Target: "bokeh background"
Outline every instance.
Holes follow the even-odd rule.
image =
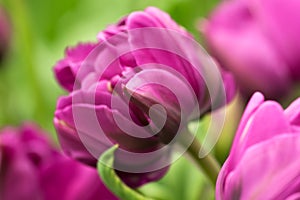
[[[12,29],[12,35],[10,48],[7,53],[5,59],[0,65],[0,127],[8,125],[18,125],[25,121],[34,121],[47,131],[56,142],[56,135],[52,123],[57,97],[65,93],[55,81],[52,69],[56,62],[63,57],[65,48],[69,46],[73,46],[80,42],[95,41],[97,33],[108,25],[114,23],[123,16],[135,10],[141,10],[149,6],[155,6],[167,12],[180,24],[193,33],[198,42],[203,42],[196,26],[217,4],[219,0],[65,0],[0,0],[0,4],[5,8],[10,18]],[[145,186],[141,190],[151,196],[158,196],[163,199],[208,199],[213,198],[213,190],[199,171],[184,159],[176,163],[168,174],[162,181]],[[228,108],[233,114],[229,120],[231,123],[231,127],[225,127],[225,134],[222,144],[216,147],[217,155],[220,161],[225,160],[235,128],[241,113],[240,108],[232,105]]]

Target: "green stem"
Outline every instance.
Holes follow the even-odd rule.
[[[214,157],[213,155],[209,154],[203,157],[199,157],[199,153],[201,149],[203,152],[201,143],[198,141],[197,137],[193,136],[189,131],[186,131],[184,135],[185,135],[185,140],[181,140],[181,144],[185,146],[185,147],[188,146],[187,153],[186,151],[187,156],[191,158],[195,165],[197,166],[205,173],[212,183],[214,186],[216,183],[217,177],[220,170],[220,166],[218,162]],[[189,142],[186,138],[190,138],[193,137],[191,145],[189,139]]]

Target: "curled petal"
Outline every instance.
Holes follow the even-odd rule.
[[[77,79],[77,73],[81,65],[84,60],[88,55],[95,47],[97,45],[93,44],[87,43],[85,44],[80,44],[77,46],[73,48],[67,48],[65,54],[66,54],[65,58],[59,61],[54,68],[54,70],[56,78],[62,87],[69,91],[72,91],[74,87],[75,82]]]

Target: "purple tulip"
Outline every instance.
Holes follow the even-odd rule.
[[[259,93],[255,93],[248,104],[241,121],[232,146],[231,152],[218,177],[216,193],[217,200],[247,199],[254,199],[258,200],[273,199],[279,200],[284,199],[293,200],[299,198],[300,168],[300,161],[299,157],[300,149],[300,98],[295,101],[285,110],[277,103],[273,101],[264,101],[264,97]]]
[[[118,169],[117,172],[124,182],[133,187],[137,187],[145,183],[159,179],[166,173],[169,154],[168,150],[150,156],[149,154],[161,150],[167,144],[171,144],[182,124],[201,116],[194,110],[201,109],[201,115],[211,110],[218,108],[231,100],[235,92],[232,76],[222,70],[220,80],[200,67],[200,74],[190,61],[199,64],[199,56],[192,40],[192,36],[185,30],[173,21],[170,16],[156,8],[150,7],[144,11],[134,12],[120,20],[116,25],[112,25],[98,34],[98,42],[94,44],[80,44],[76,47],[66,51],[66,57],[57,63],[54,70],[59,83],[70,92],[68,96],[62,97],[58,100],[54,123],[59,136],[60,143],[67,154],[74,158],[95,167],[97,160],[102,153],[114,144],[119,144],[120,150],[140,154],[141,157],[128,155],[117,153],[116,163],[127,166],[129,171]],[[211,81],[214,88],[214,97],[210,98],[204,79],[201,75],[206,74],[211,77]],[[138,173],[131,173],[133,169],[139,168]],[[165,110],[159,107],[153,109],[157,104],[162,105]],[[221,88],[224,83],[225,93]],[[227,99],[222,100],[222,93]]]
[[[202,30],[210,51],[225,69],[233,72],[242,92],[246,97],[250,97],[255,91],[262,91],[267,98],[278,99],[288,92],[293,82],[300,79],[300,60],[298,53],[300,50],[300,43],[298,37],[300,33],[300,26],[299,22],[300,16],[298,9],[300,5],[300,1],[294,0],[283,1],[277,0],[234,0],[221,3],[212,14],[208,20],[203,23]]]
[[[101,199],[116,200],[117,198],[106,189],[104,185],[100,180],[95,169],[89,167],[81,164],[59,153],[49,142],[40,129],[30,124],[28,124],[18,129],[14,128],[7,128],[1,131],[0,138],[0,200],[31,200],[36,199],[51,200],[55,199],[70,200],[86,200]]]
[[[11,35],[11,24],[10,24],[8,16],[5,10],[1,7],[0,8],[0,62],[3,58],[3,57],[6,53],[8,49],[10,41]]]

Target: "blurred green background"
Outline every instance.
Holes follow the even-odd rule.
[[[197,30],[197,23],[211,11],[219,1],[217,0],[94,0],[69,0],[65,1],[59,0],[0,0],[0,4],[5,7],[10,16],[13,29],[13,35],[11,47],[0,69],[0,127],[8,125],[18,125],[25,121],[32,121],[36,122],[56,139],[55,131],[52,124],[57,98],[65,93],[55,81],[52,69],[56,62],[64,56],[64,49],[68,46],[73,46],[80,42],[95,41],[97,33],[102,30],[108,25],[114,23],[123,16],[135,10],[142,10],[148,6],[156,6],[167,12],[180,24],[193,33],[196,39],[202,41]],[[174,164],[166,177],[158,183],[149,184],[140,190],[151,196],[174,200],[191,199],[213,199],[213,189],[200,172],[184,158]],[[229,134],[222,139],[222,145],[218,145],[216,150],[219,160],[224,161],[228,151],[235,125],[224,128]],[[237,123],[241,112],[235,108],[229,108],[235,113],[231,121]]]

